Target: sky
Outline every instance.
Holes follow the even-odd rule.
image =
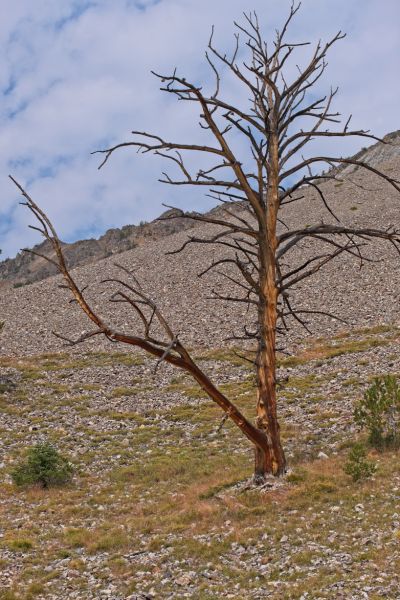
[[[207,210],[212,204],[203,191],[186,187],[172,187],[158,182],[161,172],[168,167],[160,158],[138,154],[131,148],[115,153],[103,169],[98,170],[100,158],[90,153],[122,141],[131,141],[131,130],[145,130],[179,142],[199,140],[198,116],[192,105],[177,102],[169,95],[161,92],[159,83],[150,70],[169,75],[175,68],[188,80],[210,86],[213,80],[204,54],[213,24],[215,28],[215,45],[228,53],[233,47],[234,20],[240,21],[244,11],[256,9],[266,40],[270,38],[286,17],[290,6],[288,0],[174,0],[3,0],[0,4],[0,246],[3,258],[14,256],[21,248],[41,241],[38,233],[27,228],[33,219],[19,203],[21,197],[7,176],[12,174],[52,219],[61,238],[66,241],[99,236],[108,229],[155,218],[164,210],[163,203],[191,210]],[[331,85],[340,87],[334,107],[345,115],[353,114],[352,127],[368,129],[379,136],[400,128],[398,102],[400,95],[399,63],[400,51],[400,0],[305,0],[289,32],[290,41],[326,41],[340,29],[348,35],[333,47],[328,58],[329,66],[316,92],[326,93]],[[367,144],[363,139],[341,140],[335,154],[350,155]],[[223,72],[222,88],[228,98],[242,93]],[[191,157],[190,164],[195,168],[197,159]]]

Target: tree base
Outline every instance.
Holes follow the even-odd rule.
[[[272,480],[270,479],[276,479],[274,480],[281,478],[285,476],[287,471],[285,468],[283,471],[275,474],[271,473],[265,473],[261,474],[259,473],[255,473],[253,477],[253,482],[255,486],[262,486]]]
[[[268,455],[259,448],[255,448],[255,467],[253,479],[255,485],[264,485],[268,479],[272,477],[276,478],[283,477],[286,473],[286,461],[282,448],[280,455],[277,460],[271,459],[271,454],[269,453]]]

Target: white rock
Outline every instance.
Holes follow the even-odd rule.
[[[287,542],[288,540],[288,536],[285,535],[281,537],[280,542],[283,543]]]
[[[190,574],[183,574],[175,580],[175,583],[181,586],[185,586],[190,584],[191,582],[192,584],[192,578]]]

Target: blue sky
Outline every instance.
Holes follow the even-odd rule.
[[[131,129],[148,130],[178,141],[189,141],[198,135],[196,114],[191,106],[179,104],[160,92],[150,69],[168,74],[177,65],[181,74],[198,82],[211,82],[204,54],[212,23],[215,27],[215,40],[219,48],[232,48],[233,21],[250,8],[257,11],[267,37],[279,26],[289,7],[289,1],[279,0],[217,0],[43,0],[2,0],[0,7],[0,238],[3,257],[15,255],[22,246],[39,242],[38,234],[26,228],[32,219],[18,203],[19,197],[7,177],[9,172],[20,181],[54,221],[61,237],[68,241],[101,234],[108,228],[155,218],[162,210],[162,202],[200,210],[209,207],[208,201],[196,190],[171,188],[156,181],[166,165],[151,156],[138,156],[132,151],[119,152],[102,171],[96,170],[100,159],[90,153],[109,144],[130,139]],[[353,112],[353,127],[369,128],[378,135],[400,128],[398,113],[400,37],[398,30],[400,19],[399,0],[303,0],[303,6],[291,30],[291,38],[296,41],[326,39],[342,29],[349,35],[331,51],[327,75],[320,85],[323,92],[332,84],[341,86],[335,107],[346,115]],[[355,139],[335,151],[350,154],[366,143]],[[228,96],[236,92],[228,79],[225,83]]]

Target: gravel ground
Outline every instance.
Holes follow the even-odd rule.
[[[191,451],[202,463],[210,460],[209,453],[233,457],[232,475],[241,463],[249,476],[251,468],[249,447],[229,424],[217,436],[216,431],[220,417],[191,385],[190,380],[177,380],[175,371],[164,364],[155,377],[153,361],[137,354],[79,353],[2,360],[0,471],[3,484],[0,494],[0,576],[3,586],[21,593],[16,598],[136,599],[153,598],[339,598],[343,599],[398,598],[400,517],[397,509],[400,499],[400,475],[397,457],[376,457],[382,475],[368,487],[350,485],[340,470],[344,448],[358,435],[352,421],[354,401],[360,397],[372,375],[400,371],[399,329],[387,327],[314,343],[338,355],[281,368],[280,412],[288,461],[297,478],[309,464],[319,475],[305,496],[290,497],[297,486],[287,481],[269,482],[264,490],[255,492],[245,478],[214,493],[207,488],[210,502],[197,508],[202,489],[202,475],[187,524],[176,531],[176,519],[183,519],[179,504],[186,501],[185,465],[168,481],[158,473],[164,459],[173,461]],[[50,437],[73,461],[77,474],[70,489],[49,493],[38,491],[15,492],[10,484],[9,470],[25,447]],[[254,404],[254,388],[244,386],[251,376],[247,366],[210,358],[200,361],[213,379],[236,395],[250,417]],[[213,505],[218,505],[217,520],[201,525],[202,513]],[[121,474],[133,464],[136,472],[116,486]],[[142,509],[153,518],[152,524],[138,525]],[[218,550],[197,555],[192,545]],[[154,480],[137,481],[154,468]],[[129,536],[128,542],[119,541],[119,531]],[[198,410],[206,411],[204,419],[195,418]],[[213,481],[226,481],[217,471]],[[165,506],[166,496],[171,498],[168,510]]]

